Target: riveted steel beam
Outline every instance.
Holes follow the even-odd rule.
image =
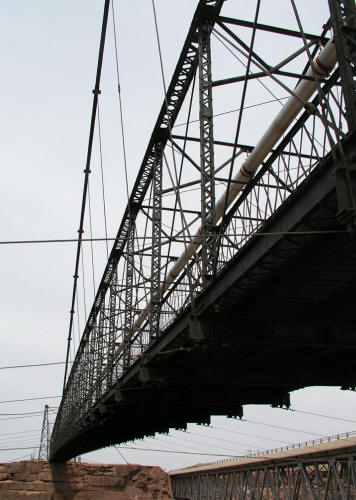
[[[153,207],[152,224],[152,245],[151,268],[151,309],[149,314],[150,334],[150,341],[159,336],[160,330],[159,325],[160,319],[161,299],[160,295],[161,279],[161,260],[162,208],[162,167],[163,145],[160,141],[155,144],[155,156],[153,176],[153,198],[152,203]]]
[[[349,127],[349,131],[356,131],[356,6],[354,0],[329,0],[329,5],[332,25],[334,32],[334,39],[336,47],[341,82],[343,89],[345,104],[346,119]]]
[[[211,74],[211,59],[210,36],[212,28],[208,20],[199,27],[199,42],[198,46],[199,60],[199,100],[200,110],[199,114],[200,126],[200,159],[201,181],[201,226],[203,231],[202,248],[202,277],[203,287],[207,286],[213,279],[214,266],[216,255],[216,238],[210,236],[214,231],[216,219],[215,204],[214,156],[213,115],[212,83]]]

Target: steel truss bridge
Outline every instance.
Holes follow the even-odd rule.
[[[248,500],[252,499],[291,500],[325,500],[354,499],[356,490],[356,438],[347,438],[324,444],[315,444],[309,447],[299,448],[255,458],[248,458],[232,462],[225,462],[194,467],[170,472],[170,478],[171,486],[176,500]]]
[[[94,449],[186,426],[187,422],[208,423],[212,414],[241,416],[243,404],[289,405],[289,392],[310,385],[337,385],[345,388],[355,388],[356,346],[355,306],[356,270],[355,220],[356,200],[356,98],[355,75],[356,47],[356,12],[354,0],[325,0],[327,18],[321,19],[317,34],[303,29],[305,20],[291,0],[290,7],[296,30],[262,23],[259,16],[265,1],[259,2],[250,19],[239,19],[239,3],[220,0],[200,0],[163,102],[93,303],[72,368],[65,380],[65,388],[51,439],[51,460],[62,461]],[[100,91],[100,75],[109,5],[109,0],[105,4],[93,109],[94,122]]]

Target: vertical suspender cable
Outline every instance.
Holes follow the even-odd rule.
[[[107,219],[106,206],[105,195],[104,172],[103,162],[102,141],[101,128],[100,111],[100,107],[98,102],[98,125],[99,141],[100,163],[101,176],[102,186],[103,211],[104,219],[104,223],[106,243],[106,250],[107,260],[109,256],[108,241]]]
[[[120,121],[121,127],[122,143],[124,164],[126,185],[126,189],[128,204],[128,208],[130,213],[130,209],[129,198],[130,200],[129,189],[128,175],[127,162],[126,147],[125,140],[125,130],[124,125],[123,110],[121,92],[120,73],[119,69],[118,54],[118,48],[116,30],[116,25],[114,4],[114,0],[112,2],[112,10],[113,30],[114,36],[115,54],[115,58],[116,66],[119,103]]]
[[[90,238],[91,260],[92,270],[92,277],[93,293],[93,297],[95,301],[96,288],[95,283],[95,275],[94,260],[93,239],[92,221],[91,204],[90,187],[90,183],[88,179],[88,187],[87,191],[88,197],[89,222]]]
[[[70,316],[69,331],[67,341],[66,361],[63,385],[63,393],[65,387],[68,370],[68,364],[74,317],[76,295],[81,249],[83,229],[89,178],[92,148],[97,111],[98,101],[98,97],[100,93],[100,83],[104,49],[106,36],[107,24],[110,0],[105,0],[103,15],[101,34],[96,75],[95,86],[93,93],[93,102],[89,137],[87,153],[84,183],[81,208],[80,221],[78,232],[78,240],[75,264],[74,279],[71,305]]]

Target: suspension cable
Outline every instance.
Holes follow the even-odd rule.
[[[100,93],[100,84],[106,34],[108,15],[110,0],[105,0],[103,15],[101,34],[98,59],[95,86],[93,92],[93,101],[87,154],[83,192],[79,227],[78,232],[78,240],[75,263],[74,278],[70,315],[69,329],[67,341],[66,362],[63,383],[63,394],[65,388],[67,376],[69,356],[73,325],[75,308],[75,302],[77,287],[78,276],[81,248],[81,243],[83,231],[89,177],[95,125],[97,113],[98,96]]]

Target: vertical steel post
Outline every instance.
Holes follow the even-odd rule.
[[[161,302],[160,292],[161,280],[161,223],[162,201],[162,161],[163,151],[162,144],[159,140],[155,145],[155,156],[153,174],[153,194],[152,229],[152,247],[151,270],[151,309],[149,315],[149,320],[150,330],[149,337],[151,341],[159,335],[159,329]]]
[[[90,390],[91,384],[91,371],[92,367],[91,356],[91,343],[90,336],[87,336],[84,348],[85,369],[84,380],[83,403],[83,412],[84,414],[88,406],[90,406],[88,396]]]
[[[86,366],[84,362],[84,351],[83,353],[83,361],[78,367],[76,371],[76,388],[77,386],[76,393],[76,418],[80,417],[83,410],[82,409],[84,403],[85,393],[85,382],[86,370]]]
[[[329,0],[329,5],[338,61],[339,72],[345,104],[345,115],[349,132],[356,132],[356,6],[354,0]],[[356,227],[356,167],[355,162],[345,161],[344,158],[336,172],[336,184],[339,210],[337,214],[337,219],[351,231]]]
[[[130,365],[131,355],[131,347],[130,342],[133,320],[133,289],[134,267],[134,247],[135,225],[135,213],[130,209],[130,225],[126,249],[126,282],[125,284],[126,288],[125,299],[125,314],[123,336],[124,345],[123,350],[123,369],[126,369]]]
[[[89,378],[87,390],[91,397],[87,399],[88,403],[88,407],[91,407],[93,402],[94,402],[93,397],[93,388],[95,379],[96,367],[96,350],[97,346],[98,324],[98,315],[96,315],[94,324],[92,329],[90,333],[89,342]]]
[[[116,326],[116,308],[117,286],[117,269],[114,270],[110,284],[109,312],[110,315],[109,322],[108,344],[107,359],[108,372],[107,377],[108,377],[107,384],[109,388],[112,385],[113,381],[113,368],[115,348]]]
[[[338,60],[341,82],[344,94],[346,118],[350,132],[356,130],[356,76],[355,72],[356,66],[356,6],[354,0],[329,0],[329,5],[334,36]]]
[[[96,389],[96,401],[100,398],[103,392],[103,386],[102,388],[103,381],[101,378],[101,374],[104,364],[104,345],[106,340],[105,335],[105,326],[106,322],[105,317],[105,302],[104,300],[100,308],[98,327],[97,333],[96,352],[96,363],[95,378],[94,382]]]
[[[100,312],[100,308],[95,319],[95,323],[91,332],[90,339],[90,352],[89,350],[90,368],[89,382],[88,393],[90,394],[89,407],[94,403],[95,399],[95,391],[94,386],[96,378],[98,358],[98,345],[99,323],[100,319],[99,318]]]
[[[216,252],[216,240],[213,236],[216,222],[215,201],[214,162],[213,112],[211,69],[211,57],[210,40],[211,26],[207,20],[199,28],[199,43],[198,47],[199,63],[199,101],[200,111],[199,115],[200,121],[200,158],[201,180],[201,213],[203,237],[202,246],[202,278],[203,288],[209,284],[213,277]]]

